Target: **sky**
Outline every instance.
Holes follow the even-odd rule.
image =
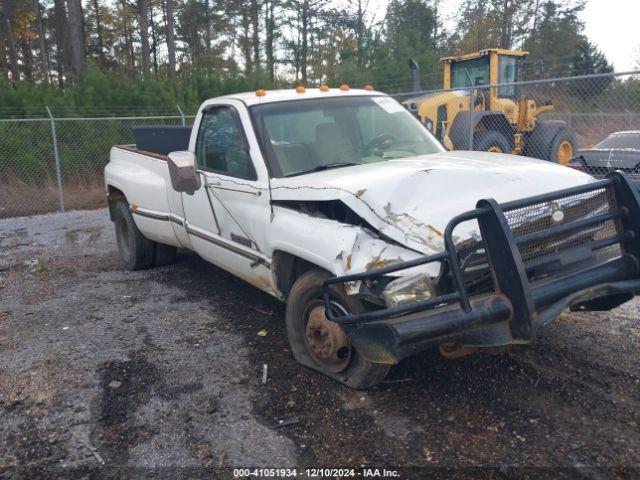
[[[585,26],[585,33],[592,42],[598,46],[612,64],[617,72],[628,71],[640,68],[640,35],[638,31],[638,19],[640,19],[640,0],[588,0],[585,10],[579,15]],[[442,0],[441,7],[446,28],[455,25],[455,15],[463,0]],[[369,11],[379,12],[375,15],[381,20],[389,0],[370,0]]]

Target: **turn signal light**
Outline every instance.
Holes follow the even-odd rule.
[[[259,89],[255,91],[256,95],[256,96],[261,97],[266,95],[266,91],[263,89]]]
[[[323,92],[328,92],[330,90],[328,86],[327,85],[323,85],[319,87],[319,90]]]

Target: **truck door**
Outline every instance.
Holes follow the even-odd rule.
[[[246,111],[231,104],[215,104],[205,107],[198,123],[193,128],[197,130],[194,148],[201,182],[201,188],[192,194],[183,193],[182,198],[186,221],[185,227],[193,248],[203,258],[227,270],[266,291],[272,291],[272,279],[269,263],[270,259],[263,251],[263,234],[268,227],[270,212],[268,178],[266,169]]]

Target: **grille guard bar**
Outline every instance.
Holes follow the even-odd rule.
[[[474,209],[454,217],[448,224],[444,233],[445,251],[435,254],[365,272],[330,278],[323,283],[323,297],[327,319],[343,325],[348,334],[357,337],[361,327],[384,327],[379,323],[392,318],[396,337],[398,328],[399,322],[406,318],[408,324],[419,318],[429,317],[429,324],[414,325],[411,335],[438,337],[482,325],[507,320],[511,341],[529,341],[539,326],[549,322],[550,311],[544,312],[544,308],[555,311],[573,305],[581,298],[586,302],[596,297],[617,295],[620,303],[629,299],[640,287],[639,263],[640,259],[640,194],[626,174],[618,171],[608,174],[605,179],[579,186],[500,204],[491,199],[480,200]],[[373,280],[387,274],[433,262],[447,264],[451,275],[454,291],[424,301],[362,313],[342,315],[333,308],[330,301],[330,289],[332,285],[365,280]],[[616,236],[595,241],[590,245],[593,251],[612,245],[620,244],[622,255],[618,258],[579,273],[565,276],[538,286],[531,286],[518,246],[606,220],[620,221],[621,229]],[[508,211],[605,188],[612,188],[618,206],[614,211],[553,226],[547,229],[515,238],[505,216]],[[465,286],[457,252],[452,237],[452,232],[460,223],[474,219],[478,222],[495,289],[493,293],[471,298]],[[376,334],[377,342],[385,343],[382,335]]]

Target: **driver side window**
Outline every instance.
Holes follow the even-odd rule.
[[[230,107],[221,106],[211,108],[203,113],[196,143],[196,156],[199,167],[203,170],[248,180],[256,180],[257,176],[251,159],[239,119],[235,110]]]

